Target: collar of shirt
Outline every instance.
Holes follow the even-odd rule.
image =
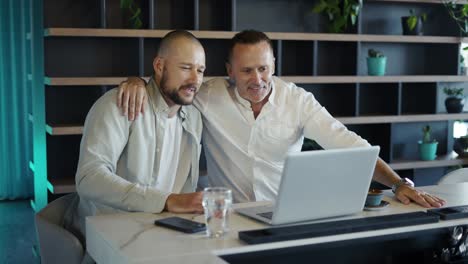
[[[167,115],[168,110],[169,112],[169,107],[161,93],[161,92],[155,81],[154,76],[152,77],[151,77],[146,87],[147,92],[149,96],[149,100],[151,105],[153,106],[153,110],[155,114],[158,113],[164,113]],[[184,121],[188,118],[188,112],[186,108],[186,106],[182,106],[178,112],[178,116]]]
[[[277,106],[276,90],[275,88],[273,78],[270,83],[272,91],[268,98],[269,103],[273,106]],[[235,94],[237,99],[241,105],[249,109],[251,109],[251,103],[247,100],[241,97],[238,91],[237,86],[235,86]],[[232,86],[235,85],[230,82]]]

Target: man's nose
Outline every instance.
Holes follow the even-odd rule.
[[[253,78],[254,84],[259,85],[261,84],[262,77],[260,72],[256,71],[254,71],[253,76]]]
[[[190,72],[190,82],[197,84],[201,81],[199,80],[202,79],[202,76],[198,74],[198,73],[197,69],[195,69]]]

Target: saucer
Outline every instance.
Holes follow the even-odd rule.
[[[371,211],[376,211],[385,209],[385,207],[387,207],[390,203],[386,201],[382,200],[380,204],[376,206],[370,206],[366,205],[364,208],[364,210]]]

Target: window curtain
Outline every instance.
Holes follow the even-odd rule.
[[[32,159],[32,124],[29,117],[31,102],[31,81],[29,81],[31,47],[28,38],[30,30],[30,8],[31,0],[0,0],[0,200],[19,199],[33,197],[33,173],[29,168],[29,163]]]

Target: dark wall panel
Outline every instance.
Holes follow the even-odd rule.
[[[323,106],[334,116],[354,116],[356,107],[354,99],[356,95],[356,84],[296,84],[299,86],[312,93],[322,106]],[[338,93],[341,96],[337,96]]]
[[[104,77],[119,76],[138,75],[138,39],[134,38],[75,38],[55,37],[45,39],[45,75],[51,77]]]

